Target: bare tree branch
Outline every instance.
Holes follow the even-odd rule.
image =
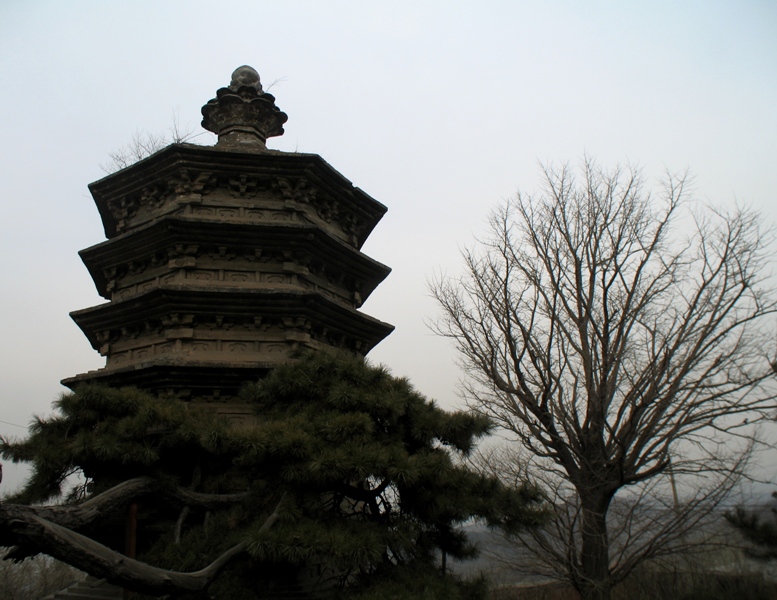
[[[137,130],[133,133],[131,141],[124,146],[114,151],[108,153],[109,161],[99,167],[107,174],[112,174],[133,164],[161,150],[171,144],[186,143],[191,143],[206,132],[195,133],[193,130],[182,127],[177,111],[174,110],[171,124],[166,133],[158,133],[142,132]],[[276,80],[273,85],[283,80]]]
[[[0,504],[0,532],[4,540],[15,539],[23,542],[26,547],[33,546],[39,551],[65,562],[98,578],[104,578],[127,589],[150,594],[171,594],[203,590],[211,583],[226,564],[245,551],[246,543],[240,542],[222,554],[206,568],[192,573],[183,573],[158,568],[127,557],[87,537],[39,516],[34,509],[20,505]],[[278,518],[283,497],[261,527],[260,532],[268,530]]]
[[[10,504],[3,505],[8,511],[19,510],[29,511],[42,518],[67,528],[77,530],[87,526],[106,516],[117,509],[123,510],[130,502],[153,493],[158,497],[165,497],[174,504],[207,510],[213,510],[244,502],[249,496],[249,492],[226,494],[208,494],[196,492],[179,486],[165,485],[150,478],[135,478],[121,483],[79,504],[50,506],[29,506]]]

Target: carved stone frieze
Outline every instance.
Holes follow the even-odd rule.
[[[355,239],[360,239],[367,228],[367,223],[364,219],[359,217],[354,212],[345,212],[342,216],[341,224],[345,232],[351,235]]]
[[[118,232],[123,232],[127,225],[127,221],[133,217],[136,213],[138,208],[138,204],[137,200],[126,196],[121,198],[108,201],[108,207],[112,214],[116,222],[116,228]]]
[[[186,196],[197,195],[201,196],[210,193],[217,184],[217,180],[212,171],[201,171],[197,172],[187,168],[183,168],[178,171],[177,175],[170,177],[166,180],[167,189],[169,195],[177,196],[186,195]]]
[[[211,259],[221,261],[231,261],[235,259],[238,255],[236,251],[232,249],[225,245],[222,245],[208,251],[207,254]]]
[[[157,185],[152,185],[146,186],[142,189],[139,200],[139,205],[148,207],[152,210],[155,210],[161,207],[164,203],[167,197],[161,185],[155,184]]]
[[[232,196],[236,198],[246,198],[250,199],[255,197],[259,188],[259,180],[255,177],[247,175],[240,175],[235,177],[229,178],[227,185],[229,191]]]
[[[122,233],[132,226],[136,226],[157,215],[176,210],[180,204],[200,202],[203,196],[211,192],[217,184],[217,179],[211,171],[202,171],[196,172],[190,169],[182,168],[174,175],[169,177],[163,182],[159,182],[147,185],[138,190],[107,201],[107,205],[116,222],[116,229],[118,233]]]
[[[317,194],[317,190],[311,187],[306,177],[291,178],[281,177],[276,177],[273,182],[272,187],[280,193],[280,195],[284,200],[302,204],[310,204],[315,198]]]

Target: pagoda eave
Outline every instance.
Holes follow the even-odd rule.
[[[84,384],[101,384],[116,387],[132,386],[157,391],[167,389],[206,388],[227,388],[234,394],[246,381],[256,381],[273,368],[278,366],[278,362],[269,360],[257,361],[249,364],[224,361],[224,362],[158,359],[135,365],[113,369],[103,368],[64,379],[60,383],[73,390]]]

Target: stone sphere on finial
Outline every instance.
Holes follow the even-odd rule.
[[[236,91],[242,87],[251,87],[255,89],[259,92],[262,92],[262,87],[260,81],[260,77],[257,71],[248,65],[244,65],[237,68],[233,73],[229,87],[231,90]]]

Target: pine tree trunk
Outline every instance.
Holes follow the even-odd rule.
[[[601,499],[583,506],[581,539],[582,537],[581,564],[583,580],[580,589],[582,600],[611,600],[611,584],[609,566],[609,544],[606,517],[610,499]]]

